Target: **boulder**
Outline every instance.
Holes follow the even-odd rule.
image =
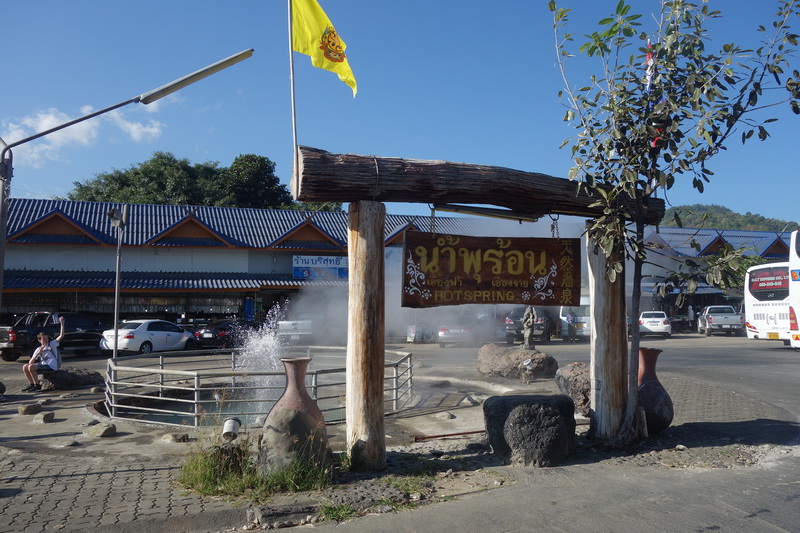
[[[51,411],[46,412],[41,412],[35,415],[34,414],[33,423],[49,423],[53,421],[55,417],[55,413]]]
[[[555,466],[563,463],[574,452],[576,439],[575,430],[576,426],[574,417],[575,405],[571,398],[563,394],[554,396],[536,395],[514,395],[489,397],[484,403],[484,418],[488,439],[494,453],[506,463],[527,466]]]
[[[84,430],[84,435],[92,437],[106,438],[115,436],[117,431],[115,425],[111,423],[100,423],[93,425]]]
[[[554,377],[558,368],[558,363],[551,355],[535,350],[529,350],[514,346],[512,347],[501,346],[494,344],[486,344],[479,350],[478,359],[478,371],[485,375],[516,378],[521,376],[523,369],[532,378],[550,378]]]
[[[555,382],[560,392],[567,395],[574,401],[576,408],[583,416],[588,417],[590,413],[590,394],[589,365],[582,362],[574,362],[558,369],[555,376]]]
[[[21,415],[34,415],[42,412],[43,408],[40,404],[28,404],[24,405],[18,405],[18,413]]]
[[[40,382],[43,390],[65,390],[74,389],[101,384],[105,381],[103,377],[99,372],[91,371],[85,369],[68,367],[64,367],[58,370],[42,373]]]

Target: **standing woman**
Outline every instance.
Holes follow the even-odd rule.
[[[37,347],[28,363],[23,366],[23,371],[30,385],[21,391],[23,392],[33,392],[41,390],[38,372],[52,370],[58,370],[60,365],[60,357],[58,351],[59,344],[65,334],[64,317],[60,315],[60,335],[52,341],[45,332],[40,332],[37,337],[40,343],[40,347]]]

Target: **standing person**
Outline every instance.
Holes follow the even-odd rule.
[[[568,330],[567,335],[567,342],[575,342],[576,338],[576,326],[577,318],[574,311],[571,307],[567,312],[566,317],[567,326]]]
[[[58,351],[59,344],[65,335],[64,316],[59,316],[60,328],[60,334],[56,339],[50,340],[49,335],[41,331],[36,338],[40,341],[40,346],[36,348],[28,363],[23,366],[23,371],[30,385],[21,391],[23,392],[33,392],[42,390],[40,385],[38,371],[59,370],[61,360]]]
[[[688,305],[687,313],[689,324],[689,330],[692,332],[696,331],[695,330],[695,322],[694,324],[695,317],[695,313],[692,304]]]

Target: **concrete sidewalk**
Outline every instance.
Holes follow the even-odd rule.
[[[498,472],[517,481],[512,485],[413,510],[365,517],[343,524],[324,523],[312,526],[321,531],[463,532],[516,531],[800,531],[800,453],[796,446],[800,432],[795,417],[788,411],[722,388],[664,373],[659,375],[676,403],[675,434],[688,449],[738,443],[764,450],[759,465],[742,468],[668,468],[617,460],[582,461],[556,468],[497,467]],[[246,524],[245,507],[186,493],[174,485],[184,455],[191,444],[167,443],[161,438],[168,433],[188,433],[196,438],[195,432],[117,421],[117,437],[97,439],[82,434],[95,420],[86,406],[103,398],[86,390],[32,395],[16,393],[25,383],[7,383],[10,402],[0,406],[0,532],[94,531],[145,532],[241,530]],[[464,407],[469,390],[497,393],[496,383],[460,382],[427,387],[422,382],[417,392],[424,400],[420,407],[387,421],[387,447],[407,440],[412,435],[430,435],[482,429],[482,406]],[[31,416],[17,415],[17,406],[41,399],[51,399],[43,408],[56,414],[53,423],[35,424]],[[330,426],[332,447],[341,449],[344,425]],[[442,420],[438,413],[459,407],[455,420]],[[532,389],[552,390],[552,381],[532,383]],[[286,501],[303,497],[287,496]]]

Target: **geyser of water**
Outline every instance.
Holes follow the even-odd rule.
[[[266,321],[259,327],[241,333],[242,345],[240,351],[234,354],[234,370],[259,372],[264,371],[283,371],[284,367],[280,361],[281,357],[286,357],[286,350],[279,342],[277,334],[277,324],[285,314],[285,306],[276,303],[267,313]],[[270,404],[277,400],[281,395],[285,381],[285,376],[252,376],[248,378],[253,389],[253,400],[263,404],[263,413],[267,412]]]

